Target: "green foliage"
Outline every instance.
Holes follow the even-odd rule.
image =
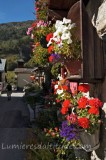
[[[52,66],[51,71],[52,75],[55,77],[57,77],[60,72],[60,68],[61,64],[59,61],[58,63],[56,63]]]
[[[11,71],[8,71],[6,74],[6,78],[8,83],[12,84],[16,84],[15,73]]]
[[[52,127],[50,128],[54,127],[53,128],[56,126],[58,126],[57,111],[57,109],[52,107],[53,108],[47,109],[46,109],[43,111],[39,112],[39,114],[37,118],[36,117],[36,121],[37,127],[38,125],[40,129],[48,128]]]
[[[39,19],[42,20],[47,20],[48,8],[48,1],[46,0],[36,0],[35,7],[35,8],[39,8],[37,12],[36,11],[36,16],[39,21]]]
[[[3,40],[6,41],[12,39],[12,40],[17,38],[18,39],[22,38],[25,34],[26,35],[27,28],[31,25],[33,21],[28,21],[24,22],[14,22],[2,24],[0,24],[0,40],[3,41]]]
[[[39,86],[32,83],[33,84],[30,84],[26,85],[26,89],[25,90],[26,94],[32,93],[33,91],[33,93],[37,92],[35,93],[39,92],[40,94],[41,88]]]
[[[4,58],[7,58],[9,54],[14,55],[19,54],[19,48],[23,49],[22,50],[23,56],[26,60],[28,59],[31,52],[30,47],[30,41],[31,41],[29,37],[26,34],[27,28],[31,25],[33,21],[27,21],[25,22],[14,22],[10,23],[0,24],[0,56]]]
[[[33,159],[34,160],[54,160],[54,156],[53,155],[49,150],[50,149],[40,149],[38,150],[31,150],[32,152],[32,157],[34,158],[30,159],[31,160]],[[44,146],[45,146],[45,145],[44,144]]]
[[[50,138],[45,136],[45,135],[42,131],[37,128],[36,128],[35,132],[35,136],[32,140],[31,145],[34,144],[34,145],[33,149],[28,150],[27,155],[27,160],[54,160],[55,158],[53,152],[51,150],[49,145],[47,145],[51,143],[51,142]],[[27,142],[28,144],[30,143],[28,142]]]
[[[27,85],[25,90],[26,94],[25,95],[25,99],[28,104],[31,104],[29,105],[33,108],[35,104],[36,106],[36,103],[40,103],[43,104],[44,103],[44,99],[42,97],[42,88],[41,90],[40,86],[33,84],[29,84],[31,85]]]
[[[39,46],[37,46],[35,51],[34,52],[34,56],[35,64],[37,64],[41,66],[43,66],[47,64],[48,60],[48,55],[47,48],[43,48],[40,44]]]
[[[24,64],[24,67],[32,68],[36,66],[35,61],[35,60],[34,56],[32,56],[29,61]]]
[[[17,67],[17,61],[19,57],[18,55],[8,55],[7,60],[7,70],[11,70],[9,71],[15,70],[13,69]]]

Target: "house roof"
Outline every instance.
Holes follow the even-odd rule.
[[[5,70],[6,60],[7,59],[0,59],[0,71],[4,71]]]
[[[78,8],[75,6],[79,0],[57,0],[59,1],[55,0],[49,0],[48,3],[48,20],[51,21],[53,22],[51,23],[55,23],[57,19],[58,20],[62,20],[64,16],[65,17],[69,19],[71,19],[66,16],[69,14],[68,13],[70,10],[73,11],[73,6],[74,6],[76,7],[74,8]],[[84,2],[85,7],[86,7],[89,1],[90,0],[82,0],[83,4]],[[75,15],[74,17],[76,18]]]
[[[31,73],[33,69],[31,68],[17,68],[13,71],[16,73]]]

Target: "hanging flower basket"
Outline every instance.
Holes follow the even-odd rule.
[[[100,145],[99,140],[99,133],[100,129],[97,129],[94,134],[90,134],[86,132],[82,129],[82,130],[79,131],[79,134],[82,145],[82,148],[88,152],[95,150],[98,148],[99,148]]]

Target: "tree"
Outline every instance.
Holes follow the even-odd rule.
[[[6,75],[6,79],[8,83],[12,84],[16,84],[16,77],[15,79],[16,76],[14,72],[12,71],[7,71]]]

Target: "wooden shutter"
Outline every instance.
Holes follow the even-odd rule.
[[[77,28],[76,33],[77,38],[80,40],[81,40],[81,53],[83,61],[82,66],[82,77],[81,79],[87,82],[92,82],[98,80],[100,80],[104,78],[104,72],[103,55],[103,50],[102,41],[99,37],[97,33],[95,28],[93,26],[87,12],[85,7],[82,1],[83,0],[80,0],[71,7],[68,13],[67,18],[71,19],[74,23],[76,23]]]

